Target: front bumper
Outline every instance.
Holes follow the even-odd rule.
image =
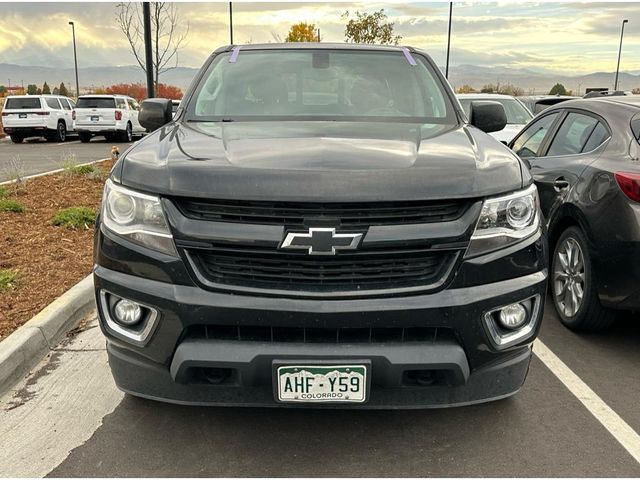
[[[142,278],[97,266],[94,273],[96,292],[105,291],[155,307],[160,314],[156,327],[146,345],[135,345],[107,326],[103,305],[99,302],[100,324],[106,336],[110,365],[117,385],[124,391],[144,397],[185,404],[213,405],[290,406],[274,400],[272,374],[274,361],[310,362],[324,360],[339,362],[365,360],[371,363],[372,380],[369,401],[362,405],[337,404],[342,408],[381,408],[440,407],[469,404],[502,398],[516,393],[526,378],[531,354],[530,345],[540,326],[546,287],[546,269],[515,278],[479,285],[447,289],[431,294],[400,297],[345,300],[325,300],[255,297],[207,291],[195,286],[173,284]],[[368,343],[364,344],[251,342],[247,341],[192,338],[185,335],[193,325],[266,325],[284,327],[329,328],[350,327],[383,328],[392,326],[406,328],[427,327],[454,334],[439,336],[426,343]],[[498,307],[535,296],[539,302],[532,319],[532,334],[515,345],[501,351],[492,343],[482,321],[484,314]],[[189,372],[202,368],[226,369],[233,372],[227,381],[217,384],[205,384]],[[425,386],[407,383],[407,371],[443,371],[438,382]],[[546,266],[546,249],[540,245],[536,250]],[[544,245],[542,236],[537,242]]]
[[[293,404],[276,402],[271,380],[253,380],[250,384],[210,385],[177,381],[172,374],[171,369],[136,356],[110,342],[108,346],[109,363],[118,387],[125,392],[146,398],[181,404],[197,405],[273,407],[277,406],[387,409],[400,408],[428,408],[460,406],[501,399],[517,393],[526,378],[531,356],[531,348],[525,347],[511,354],[499,363],[475,371],[469,375],[464,384],[452,385],[413,386],[404,385],[390,386],[372,385],[368,401],[363,404]],[[216,365],[229,365],[229,360],[239,352],[244,361],[235,364],[249,370],[262,370],[262,374],[270,375],[272,358],[283,359],[283,351],[257,351],[246,345],[219,345],[213,344],[201,346],[203,358],[215,351],[232,354],[223,362],[211,360]],[[373,374],[380,373],[379,367],[383,369],[385,375],[390,369],[401,370],[415,365],[391,362],[408,353],[401,348],[385,347],[383,351],[369,352]],[[338,361],[348,361],[354,353],[361,359],[365,352],[351,352],[351,348],[342,352],[330,351],[318,352],[310,349],[293,354],[296,360],[310,361],[329,358]],[[436,363],[442,363],[441,357]]]

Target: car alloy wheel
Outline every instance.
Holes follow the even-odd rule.
[[[131,124],[127,124],[126,131],[126,136],[127,142],[131,142],[133,139],[132,131],[132,127]]]
[[[583,302],[585,290],[585,265],[583,252],[578,242],[572,237],[566,237],[556,251],[556,258],[554,263],[553,280],[553,292],[557,306],[567,318],[576,316]]]
[[[59,123],[58,126],[58,141],[63,142],[66,140],[66,128],[64,124],[63,123]]]

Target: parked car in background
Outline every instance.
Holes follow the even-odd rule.
[[[615,90],[617,91],[609,90],[594,90],[585,94],[582,98],[588,99],[592,98],[596,98],[614,96],[627,96],[634,95],[632,91],[627,91]]]
[[[14,143],[22,143],[25,138],[42,136],[49,141],[65,142],[68,133],[73,131],[72,110],[74,106],[73,100],[64,96],[52,95],[18,95],[6,97],[2,113],[2,121],[4,130]]]
[[[151,99],[142,102],[141,123],[152,132],[120,157],[106,183],[102,212],[96,228],[94,282],[101,328],[106,336],[110,367],[119,388],[136,395],[173,402],[220,405],[312,406],[388,408],[462,405],[504,398],[517,392],[525,381],[544,306],[547,275],[547,247],[536,190],[528,169],[515,154],[487,134],[505,126],[504,108],[495,102],[473,101],[470,125],[445,78],[427,53],[408,47],[319,43],[226,46],[215,51],[203,66],[173,119],[171,100]]]
[[[466,114],[470,115],[470,106],[472,101],[488,100],[497,102],[501,104],[505,111],[507,119],[507,124],[502,130],[490,133],[493,137],[505,144],[512,140],[515,135],[520,132],[525,125],[533,118],[532,114],[523,103],[513,96],[497,94],[458,94],[457,97],[461,104]]]
[[[535,95],[531,96],[522,96],[517,98],[535,115],[552,106],[562,102],[575,99],[580,97],[571,96],[551,95]]]
[[[177,111],[180,106],[181,100],[171,100],[172,112],[172,113],[175,118],[175,114],[177,113]]]
[[[552,263],[550,275],[551,291],[555,307],[561,320],[567,327],[578,330],[598,330],[606,327],[613,321],[615,309],[640,310],[640,97],[616,96],[597,99],[568,101],[551,107],[535,118],[510,145],[515,152],[530,164],[530,170],[538,187],[541,205],[548,226]]]
[[[81,142],[89,142],[93,136],[104,136],[107,141],[132,142],[134,135],[143,135],[146,131],[140,124],[138,120],[139,104],[135,99],[124,95],[85,95],[79,97],[74,112],[74,125]]]

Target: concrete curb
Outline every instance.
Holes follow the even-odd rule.
[[[48,175],[53,174],[59,173],[64,171],[64,167],[63,168],[57,169],[45,172],[38,173],[23,177],[22,180],[28,180]],[[101,159],[89,162],[78,164],[77,166],[93,165],[94,164],[111,160],[111,158],[107,158]],[[1,181],[0,186],[15,183],[15,180],[8,180],[6,181]]]
[[[0,395],[19,380],[62,340],[68,331],[77,325],[95,306],[93,283],[92,275],[90,274],[54,301],[17,330],[0,342]]]

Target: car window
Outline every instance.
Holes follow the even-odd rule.
[[[6,101],[4,109],[41,109],[41,102],[39,97],[31,98],[15,98],[9,97]]]
[[[124,99],[122,98],[117,98],[115,99],[116,103],[116,108],[126,109],[126,103]]]
[[[62,105],[63,109],[67,110],[71,110],[73,108],[68,100],[63,98],[64,99],[59,99]]]
[[[127,99],[127,101],[128,105],[131,110],[138,110],[137,105],[135,101],[131,99]]]
[[[594,150],[607,140],[610,136],[609,132],[605,126],[600,122],[598,122],[597,126],[596,126],[583,148],[581,152],[589,152]]]
[[[567,115],[554,138],[546,155],[549,156],[572,155],[582,152],[584,146],[597,125],[599,121],[593,117],[573,112]]]
[[[274,120],[288,118],[313,117],[354,121],[369,121],[376,119],[392,118],[397,121],[432,121],[442,123],[456,123],[454,111],[441,82],[430,65],[419,55],[415,54],[410,62],[402,52],[391,51],[337,50],[311,50],[268,50],[242,51],[233,62],[230,53],[220,54],[214,60],[194,94],[194,102],[189,103],[189,115],[191,119],[202,121],[241,120]]]
[[[115,103],[114,98],[108,97],[82,97],[77,100],[76,108],[115,108]]]
[[[45,97],[45,100],[47,104],[50,108],[59,110],[61,107],[59,102],[57,98],[49,97]]]
[[[513,145],[513,151],[521,157],[523,158],[536,156],[540,146],[549,130],[559,114],[558,112],[545,116],[536,121],[526,128]]]

